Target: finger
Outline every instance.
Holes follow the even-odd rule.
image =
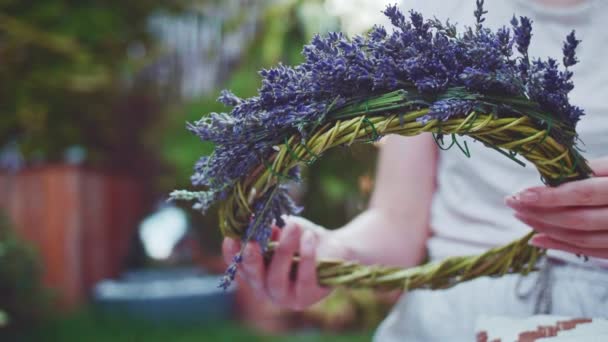
[[[289,278],[289,274],[291,269],[293,256],[298,251],[301,234],[301,230],[298,225],[291,223],[286,225],[280,237],[278,246],[276,248],[268,269],[268,274],[266,278],[266,287],[270,296],[274,301],[283,306],[288,306],[287,300],[292,290],[292,283]]]
[[[322,234],[326,231],[326,229],[302,217],[298,216],[285,216],[284,218],[287,223],[293,223],[304,229],[311,230],[313,230],[315,233]]]
[[[505,198],[506,204],[510,206],[516,205],[540,207],[588,206],[599,206],[608,205],[608,177],[595,177],[588,179],[566,183],[558,187],[553,188],[549,187],[534,187],[525,190],[512,196]]]
[[[529,218],[520,216],[516,214],[515,216],[538,232],[545,234],[556,240],[578,247],[595,248],[608,248],[608,232],[589,232],[577,230],[572,230],[559,227]]]
[[[231,264],[234,257],[240,250],[241,246],[240,247],[240,242],[235,239],[226,237],[228,238],[224,238],[222,245],[222,249],[224,260],[226,264]]]
[[[301,310],[312,304],[317,300],[325,296],[330,291],[319,287],[317,279],[316,262],[316,252],[319,241],[317,235],[311,230],[304,230],[300,243],[300,247],[297,280],[294,287],[295,299],[293,309]]]
[[[252,289],[259,293],[266,293],[264,282],[266,272],[263,261],[263,258],[259,244],[255,242],[249,242],[245,248],[244,251],[243,261],[241,267],[243,276],[247,281]]]
[[[594,249],[590,248],[586,248],[575,246],[570,245],[561,241],[556,240],[545,234],[536,234],[531,238],[530,244],[536,246],[540,248],[549,249],[555,249],[564,251],[569,252],[575,254],[601,258],[608,258],[608,248]]]
[[[271,231],[270,241],[278,241],[280,237],[281,232],[281,228],[275,225],[273,225]]]
[[[589,164],[593,171],[595,175],[595,176],[599,177],[608,176],[608,156],[589,161]]]
[[[587,231],[605,231],[608,227],[608,208],[568,208],[556,209],[536,208],[516,207],[517,215],[523,217],[543,222],[547,224],[563,228]]]

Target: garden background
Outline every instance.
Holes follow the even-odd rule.
[[[293,64],[301,60],[300,50],[314,33],[341,30],[358,34],[383,21],[380,12],[388,1],[342,0],[225,0],[137,1],[0,0],[0,340],[31,341],[199,341],[316,340],[339,341],[367,340],[395,298],[366,291],[337,291],[329,299],[302,313],[285,312],[254,296],[244,283],[225,293],[216,288],[218,274],[225,269],[220,254],[221,239],[214,210],[203,216],[188,207],[165,203],[169,191],[187,187],[195,160],[213,149],[185,130],[185,122],[227,109],[215,101],[221,88],[229,88],[242,97],[254,96],[259,86],[258,70],[278,63]],[[338,228],[364,208],[373,186],[375,147],[371,145],[333,152],[304,172],[306,181],[293,191],[305,209],[304,216],[329,228]]]

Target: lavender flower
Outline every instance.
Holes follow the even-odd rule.
[[[224,275],[222,278],[218,287],[224,289],[222,290],[227,290],[235,279],[237,270],[239,264],[241,264],[243,260],[242,253],[238,252],[233,258],[231,263],[226,270]]]
[[[568,93],[572,90],[574,86],[571,80],[572,73],[568,71],[565,72],[559,71],[558,64],[555,59],[549,58],[547,61],[537,60],[533,62],[531,69],[530,81],[528,86],[531,99],[540,104],[541,107],[549,112],[554,113],[557,119],[574,125],[584,113],[581,109],[570,104],[568,100]]]
[[[259,243],[262,251],[266,251],[269,240],[272,233],[272,225],[277,224],[280,228],[285,224],[281,216],[285,214],[297,215],[302,210],[294,204],[288,193],[288,189],[285,185],[281,184],[270,190],[261,198],[255,204],[253,210],[254,213],[250,219],[250,223],[245,232],[242,246],[244,247],[250,241],[255,241]],[[232,262],[228,267],[219,285],[222,289],[227,289],[234,280],[238,265],[243,261],[242,253],[239,253],[233,258]]]
[[[577,47],[581,41],[576,39],[574,29],[567,37],[564,43],[563,48],[563,52],[564,56],[563,59],[563,63],[565,67],[569,67],[575,65],[578,61],[575,55],[575,51]]]
[[[288,187],[283,184],[276,186],[274,190],[269,190],[266,194],[255,203],[253,210],[254,213],[250,219],[250,223],[245,232],[245,236],[250,240],[258,242],[265,252],[272,230],[272,226],[274,222],[281,227],[285,225],[281,215],[296,215],[300,213],[302,209],[295,204],[288,194]]]
[[[511,23],[513,27],[515,40],[518,52],[522,55],[522,59],[519,65],[519,69],[522,77],[525,81],[527,79],[528,71],[530,67],[528,52],[529,45],[531,40],[532,32],[532,22],[529,18],[525,17],[520,17],[519,23],[515,16],[512,17]]]
[[[519,23],[515,16],[512,17],[511,23],[513,27],[517,49],[522,56],[528,56],[528,51],[529,45],[531,41],[532,31],[532,20],[526,17],[520,17]]]
[[[447,99],[440,100],[430,105],[428,114],[420,118],[419,122],[426,123],[431,120],[436,119],[441,121],[445,121],[451,117],[467,115],[481,104],[474,100],[451,98]]]
[[[511,31],[504,26],[497,30],[496,35],[496,39],[497,45],[502,55],[508,58],[512,55],[513,41],[511,38]],[[514,64],[513,61],[508,60],[504,61],[508,64]]]
[[[227,106],[231,106],[233,107],[238,105],[243,101],[229,90],[222,90],[218,99],[218,102],[220,102]]]
[[[508,69],[503,69],[492,72],[487,72],[482,69],[478,69],[467,67],[459,76],[464,86],[471,90],[482,92],[489,94],[504,94],[515,95],[521,93],[523,85],[519,81],[517,78],[513,77],[513,72]]]
[[[398,9],[397,5],[389,5],[383,12],[391,21],[391,22],[393,26],[406,30],[410,28],[409,27],[406,22],[405,18],[401,11]]]
[[[476,10],[474,11],[474,15],[476,19],[476,27],[478,31],[482,28],[482,24],[485,20],[486,19],[482,16],[488,12],[483,9],[484,0],[476,0]]]

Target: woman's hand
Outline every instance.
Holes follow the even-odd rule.
[[[570,182],[555,188],[543,187],[535,187],[527,189],[515,195],[506,198],[506,204],[516,210],[515,216],[538,232],[531,240],[531,244],[542,248],[557,249],[577,254],[595,257],[608,258],[608,157],[589,162],[596,176],[585,180]]]
[[[331,232],[311,222],[300,217],[288,217],[284,228],[280,230],[274,226],[273,230],[278,234],[278,245],[269,265],[265,266],[259,245],[253,242],[248,243],[244,251],[243,262],[239,267],[237,274],[241,276],[260,297],[267,298],[274,302],[278,306],[294,310],[302,310],[320,300],[329,294],[330,290],[319,286],[317,281],[316,266],[317,258],[330,258],[349,259],[347,249],[334,239]],[[223,244],[223,252],[225,260],[229,263],[233,256],[240,251],[241,245],[239,241],[227,237]],[[300,259],[298,265],[296,279],[290,279],[291,262],[294,254],[298,254]]]
[[[380,264],[407,267],[417,265],[424,258],[429,231],[430,207],[435,186],[435,174],[437,162],[437,148],[430,133],[414,137],[406,138],[395,136],[386,137],[381,148],[374,192],[369,208],[338,230],[329,231],[299,217],[286,218],[286,225],[278,236],[279,245],[269,265],[265,267],[259,245],[250,242],[245,249],[243,261],[237,275],[247,281],[260,297],[269,298],[280,306],[292,309],[303,309],[315,303],[327,295],[330,291],[317,285],[316,259],[335,259],[356,261],[365,264]],[[241,247],[240,241],[225,238],[223,246],[224,257],[229,263]],[[296,279],[290,279],[291,257],[297,253],[300,257]]]

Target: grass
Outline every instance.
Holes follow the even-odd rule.
[[[137,320],[125,317],[110,316],[103,316],[91,311],[87,311],[67,317],[58,318],[46,322],[30,330],[11,337],[8,341],[23,342],[150,342],[187,342],[224,341],[237,342],[241,341],[254,342],[262,341],[277,342],[310,342],[314,341],[329,342],[356,342],[371,341],[371,333],[356,333],[345,335],[335,335],[311,331],[296,332],[283,336],[270,336],[258,333],[235,322],[228,321],[211,323],[191,324],[162,324]]]

